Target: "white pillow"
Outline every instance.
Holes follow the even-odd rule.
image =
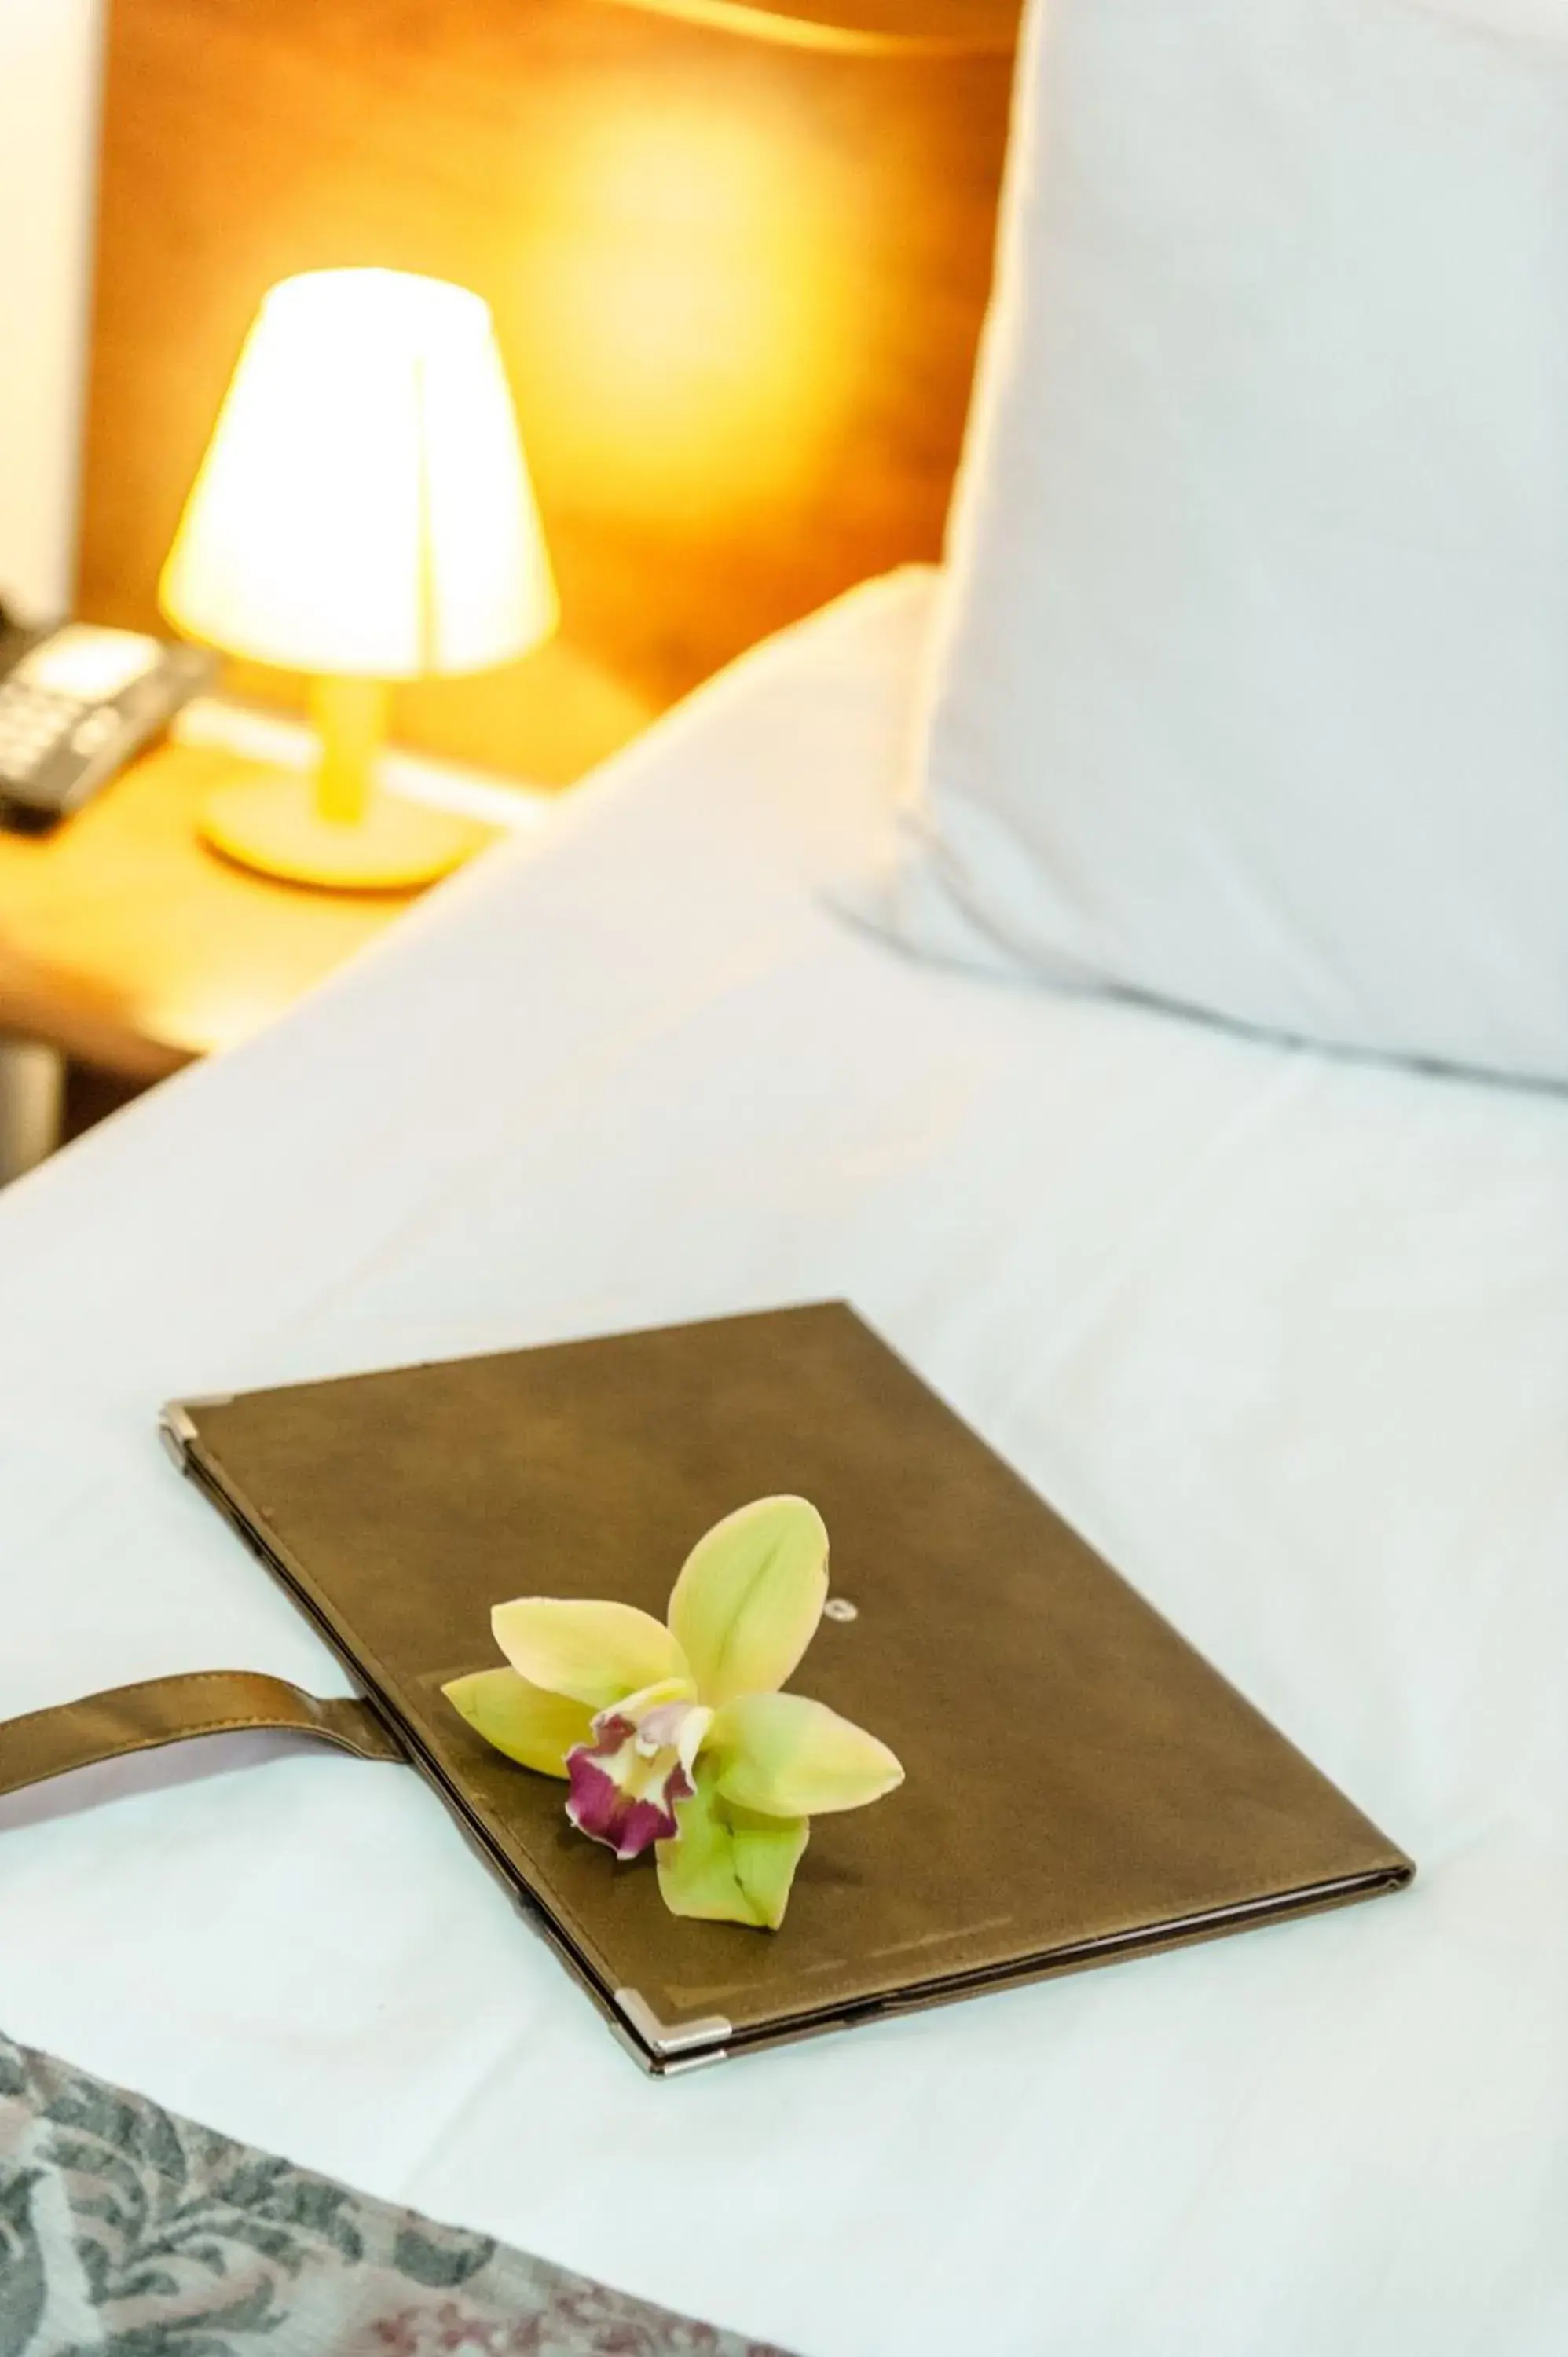
[[[1533,1076],[1568,1077],[1568,0],[1056,0],[1035,12],[1023,56],[997,286],[955,511],[931,697],[886,919],[915,947],[1067,982],[1123,988],[1300,1037]]]

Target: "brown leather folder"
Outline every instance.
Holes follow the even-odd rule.
[[[182,1464],[335,1646],[366,1699],[359,1741],[342,1717],[314,1730],[374,1757],[405,1752],[643,2065],[658,2073],[876,2017],[1368,1898],[1407,1883],[1412,1865],[843,1305],[822,1305],[173,1406],[164,1423]],[[496,1663],[489,1607],[517,1594],[621,1598],[662,1616],[674,1574],[696,1537],[737,1504],[780,1491],[808,1495],[826,1517],[838,1617],[825,1619],[793,1683],[879,1735],[904,1760],[905,1785],[870,1809],[817,1819],[783,1926],[776,1934],[671,1917],[647,1859],[624,1867],[566,1823],[562,1785],[517,1767],[482,1743],[440,1694],[444,1681]]]

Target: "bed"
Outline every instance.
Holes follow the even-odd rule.
[[[156,1447],[160,1400],[842,1294],[1419,1860],[1413,1891],[1391,1902],[971,2003],[660,2084],[639,2078],[413,1776],[252,1736],[82,1774],[2,1804],[0,2025],[17,2037],[310,2167],[812,2357],[1353,2357],[1554,2356],[1568,2341],[1568,2008],[1567,1652],[1568,1109],[1561,1096],[1280,1046],[1101,996],[1032,989],[909,961],[842,913],[843,895],[895,794],[935,575],[911,567],[870,584],[744,659],[614,762],[543,830],[489,856],[273,1030],[158,1090],[0,1199],[0,1429],[5,1714],[161,1672],[232,1663],[340,1692],[335,1663]]]

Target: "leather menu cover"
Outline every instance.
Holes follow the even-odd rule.
[[[876,2016],[1369,1897],[1408,1882],[1412,1863],[926,1387],[844,1304],[825,1304],[182,1405],[165,1413],[186,1467],[309,1613],[469,1835],[645,2066],[657,2072]],[[854,1615],[825,1619],[793,1683],[884,1738],[905,1762],[906,1784],[872,1808],[816,1819],[783,1927],[775,1933],[671,1917],[647,1859],[624,1867],[567,1824],[562,1784],[514,1765],[481,1742],[440,1694],[445,1681],[497,1663],[489,1608],[518,1594],[622,1598],[662,1617],[675,1573],[697,1536],[741,1502],[784,1491],[811,1498],[830,1529],[832,1591]]]

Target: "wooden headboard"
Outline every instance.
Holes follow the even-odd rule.
[[[746,0],[111,0],[79,598],[89,618],[145,627],[155,621],[154,585],[250,317],[268,284],[298,270],[357,262],[427,272],[475,286],[493,306],[564,597],[561,641],[521,664],[469,680],[422,683],[399,695],[398,735],[456,757],[544,777],[570,777],[743,648],[870,573],[938,553],[989,280],[1016,0],[784,0],[758,39],[738,29]],[[242,673],[241,689],[274,696],[291,683]]]

